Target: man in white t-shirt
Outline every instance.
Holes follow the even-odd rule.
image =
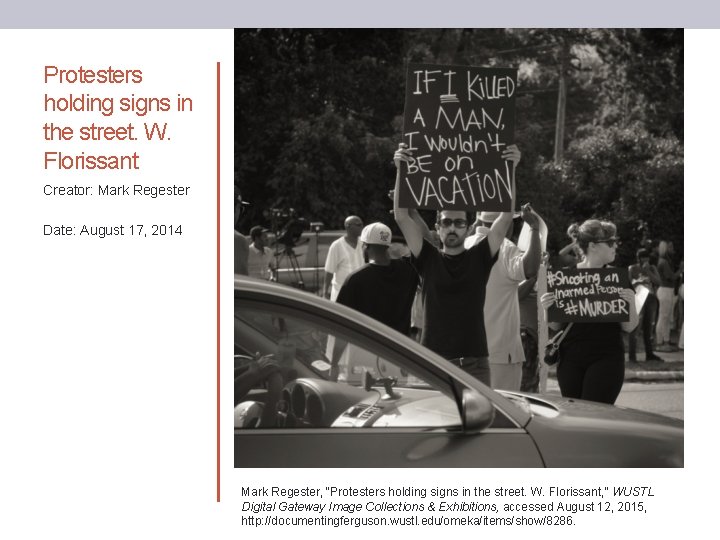
[[[346,234],[332,243],[329,249],[325,264],[325,274],[323,292],[323,296],[335,302],[339,291],[348,275],[355,270],[361,267],[364,263],[363,253],[359,238],[363,228],[363,221],[358,216],[348,216],[344,223]]]
[[[251,243],[248,249],[248,275],[256,278],[276,281],[276,272],[274,256],[272,250],[266,246],[268,230],[260,226],[253,226],[250,231],[250,235]]]
[[[522,207],[521,216],[531,229],[531,237],[528,251],[524,253],[509,239],[513,231],[512,225],[499,250],[497,261],[493,266],[487,283],[484,310],[484,319],[487,338],[492,387],[497,389],[520,390],[522,374],[522,364],[525,358],[520,331],[520,316],[518,294],[518,285],[524,280],[537,274],[541,258],[541,248],[539,230],[539,217],[531,210],[529,203]],[[481,212],[478,217],[482,225],[477,228],[475,235],[466,239],[466,247],[482,239],[500,213],[496,212]]]

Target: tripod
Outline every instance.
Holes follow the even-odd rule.
[[[292,247],[288,245],[283,245],[281,250],[276,248],[275,256],[276,260],[276,266],[278,273],[278,281],[279,279],[279,273],[283,259],[285,262],[291,274],[291,279],[290,284],[304,290],[305,286],[297,257]]]

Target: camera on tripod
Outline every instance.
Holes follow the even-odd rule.
[[[307,225],[307,221],[303,218],[298,216],[296,211],[292,208],[284,209],[273,208],[271,212],[273,233],[275,232],[276,242],[283,245],[287,249],[292,249],[299,241]]]
[[[294,208],[272,208],[269,213],[271,220],[271,225],[275,239],[275,250],[276,266],[278,270],[278,281],[305,290],[305,279],[314,271],[314,284],[310,285],[321,294],[321,265],[319,247],[320,240],[318,235],[325,230],[324,223],[319,221],[309,221],[299,216]],[[301,267],[294,248],[301,245],[300,256],[305,266]],[[313,239],[305,231],[313,233]]]
[[[307,221],[303,218],[299,217],[293,208],[273,208],[271,211],[272,227],[275,237],[275,256],[279,280],[282,279],[283,271],[282,267],[285,262],[290,285],[303,289],[305,288],[302,273],[294,248],[300,241],[303,233],[307,226]]]

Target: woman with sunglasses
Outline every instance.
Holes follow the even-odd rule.
[[[574,323],[563,340],[560,351],[560,361],[557,368],[557,377],[561,392],[564,397],[574,398],[613,404],[619,395],[624,381],[625,365],[622,332],[631,332],[637,324],[638,318],[635,306],[635,296],[632,289],[623,289],[619,296],[628,303],[630,316],[628,322],[596,322]],[[578,269],[603,268],[615,260],[617,242],[615,225],[610,222],[593,219],[585,221],[578,229],[577,243],[585,258],[576,265]],[[545,311],[555,302],[555,293],[545,293],[540,299]],[[563,323],[548,323],[551,328],[558,330],[563,327]]]

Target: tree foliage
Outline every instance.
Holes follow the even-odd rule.
[[[407,61],[518,67],[516,140],[524,155],[518,174],[519,202],[531,201],[550,226],[550,247],[557,249],[567,242],[564,234],[569,223],[599,216],[615,221],[625,240],[621,253],[627,263],[639,240],[639,224],[647,224],[653,237],[671,239],[682,255],[683,221],[683,30],[583,29],[542,29],[296,30],[236,30],[235,71],[235,146],[236,184],[251,206],[240,227],[246,229],[254,223],[267,223],[270,208],[293,208],[308,219],[324,221],[328,227],[339,227],[348,214],[358,214],[367,222],[379,219],[391,224],[387,192],[395,180],[391,156],[401,135],[405,71]],[[559,77],[563,76],[567,87],[564,161],[553,163]]]

